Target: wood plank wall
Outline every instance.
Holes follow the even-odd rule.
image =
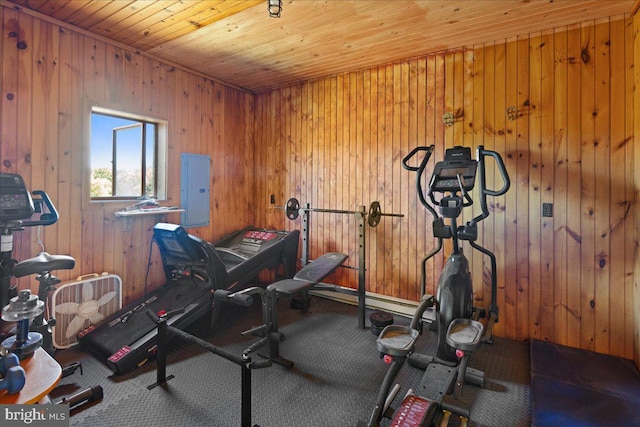
[[[39,231],[48,253],[70,254],[77,260],[75,270],[56,272],[63,281],[85,274],[106,271],[120,275],[123,279],[125,304],[143,295],[153,226],[158,221],[179,222],[178,214],[134,218],[128,231],[123,219],[114,217],[114,212],[131,203],[89,203],[88,172],[88,137],[91,106],[94,105],[169,120],[168,198],[163,205],[180,205],[180,153],[185,152],[211,155],[211,226],[188,230],[204,239],[213,240],[253,222],[253,150],[251,140],[253,95],[229,87],[96,37],[4,7],[0,7],[3,37],[0,46],[2,53],[0,60],[2,99],[1,104],[0,171],[22,174],[31,190],[43,189],[51,196],[60,213],[60,222]],[[40,251],[35,228],[15,234],[15,258],[21,260],[35,255]],[[165,281],[155,247],[147,287],[151,289]],[[29,288],[37,292],[37,282],[31,278],[22,278],[16,282],[20,289]],[[25,42],[26,48],[18,49],[17,42]]]
[[[88,204],[86,139],[91,104],[160,117],[170,121],[169,204],[179,204],[179,153],[188,152],[212,155],[212,225],[189,231],[210,240],[250,223],[279,228],[298,228],[301,223],[289,221],[269,203],[273,193],[279,206],[292,196],[315,207],[355,210],[377,199],[385,212],[402,213],[405,218],[384,218],[377,228],[367,230],[367,285],[370,292],[411,300],[418,299],[420,258],[432,247],[430,221],[417,200],[413,175],[400,167],[401,158],[416,145],[436,144],[439,159],[445,147],[483,145],[503,153],[513,184],[506,196],[491,201],[492,216],[480,229],[482,243],[497,253],[501,316],[496,333],[521,340],[533,337],[636,359],[640,365],[640,320],[637,237],[638,144],[633,143],[634,50],[640,52],[637,17],[634,37],[632,18],[605,20],[466,49],[420,57],[264,93],[253,96],[90,35],[2,7],[0,15],[4,35],[1,46],[0,171],[22,174],[32,189],[45,189],[53,197],[61,214],[60,222],[39,232],[48,252],[69,254],[79,260],[74,271],[58,273],[63,281],[85,273],[108,271],[123,276],[126,303],[143,293],[152,226],[158,220],[178,221],[177,217],[135,219],[129,232],[113,214],[122,204]],[[311,257],[332,249],[349,253],[351,265],[357,266],[357,225],[350,215],[314,214],[311,227]],[[478,306],[487,303],[487,260],[474,255],[471,259]],[[24,259],[40,251],[36,229],[17,233],[15,258]],[[428,264],[427,290],[433,292],[443,259]],[[357,274],[352,270],[340,270],[332,280],[355,288]],[[147,285],[151,288],[165,280],[154,256]],[[540,203],[554,202],[554,218],[541,218]],[[447,111],[458,117],[453,127],[443,127],[441,117]],[[520,112],[516,121],[506,119],[505,108],[515,105]],[[34,280],[21,279],[17,285],[35,290]],[[17,41],[24,41],[27,49],[17,49]],[[255,129],[255,149],[250,145]],[[637,68],[634,82],[640,87]]]
[[[633,319],[635,323],[634,333],[635,353],[635,359],[636,365],[640,367],[640,253],[636,251],[634,267],[634,286],[635,290],[634,299],[634,305],[635,309]],[[635,66],[634,71],[635,93],[634,135],[638,138],[640,134],[640,67]],[[640,14],[636,6],[633,18],[634,31],[633,29],[634,62],[640,65]],[[635,167],[634,170],[634,185],[636,193],[636,203],[634,211],[635,215],[635,231],[634,235],[637,243],[640,235],[640,209],[637,208],[638,194],[640,187],[640,168]],[[634,159],[635,165],[640,164],[640,144],[636,141],[634,145]]]
[[[436,159],[442,159],[444,148],[456,145],[475,147],[481,144],[502,154],[513,184],[506,195],[488,200],[492,215],[481,224],[479,242],[496,253],[500,314],[496,334],[519,340],[535,338],[633,359],[638,331],[638,310],[634,306],[634,263],[637,257],[634,173],[634,81],[633,18],[614,17],[470,48],[419,57],[257,94],[255,109],[256,181],[257,223],[275,227],[300,228],[300,220],[290,221],[269,203],[272,194],[281,207],[291,196],[312,207],[352,210],[379,200],[384,212],[403,213],[405,218],[384,218],[377,228],[367,230],[367,291],[414,301],[419,297],[419,262],[432,246],[430,219],[417,200],[414,174],[401,168],[401,159],[415,146],[436,144]],[[357,225],[352,216],[312,213],[311,258],[335,249],[349,254],[351,264],[357,266]],[[474,253],[470,260],[478,306],[489,305],[489,260]],[[439,258],[427,268],[427,290],[432,294],[443,260]],[[358,277],[353,270],[340,270],[333,279],[344,286],[356,287]],[[488,186],[498,188],[501,182],[494,168],[489,166]],[[451,128],[443,126],[442,115],[451,111],[457,119]],[[542,203],[553,203],[554,215],[550,218],[541,216]],[[512,105],[518,109],[517,120],[508,120],[505,110]]]

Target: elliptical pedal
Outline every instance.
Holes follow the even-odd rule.
[[[471,319],[461,318],[453,320],[449,325],[446,336],[446,341],[448,345],[456,349],[472,352],[476,350],[480,344],[484,329],[484,326],[479,322]]]
[[[398,356],[403,357],[412,352],[416,341],[419,336],[419,332],[415,329],[400,325],[389,325],[383,329],[376,341],[376,348],[382,353],[392,356]]]

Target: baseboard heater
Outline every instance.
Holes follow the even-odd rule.
[[[418,302],[367,292],[366,295],[366,309],[378,310],[405,317],[410,318],[412,317],[418,305]],[[337,292],[313,290],[309,292],[310,294],[352,305],[358,305],[358,300],[356,296]],[[435,308],[431,308],[425,311],[424,320],[429,324],[435,322]]]

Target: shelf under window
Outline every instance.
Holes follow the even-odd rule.
[[[148,215],[153,215],[169,213],[178,212],[182,212],[186,211],[177,207],[155,207],[153,208],[137,209],[126,211],[127,210],[114,212],[115,216],[120,217],[126,217]]]
[[[162,215],[172,213],[180,213],[186,211],[178,207],[154,207],[152,208],[138,209],[118,211],[114,212],[115,216],[124,218],[123,231],[127,232],[131,230],[131,224],[133,217],[141,216]]]

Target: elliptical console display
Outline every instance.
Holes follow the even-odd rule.
[[[446,150],[445,157],[443,161],[436,163],[429,188],[431,192],[455,192],[460,191],[461,185],[465,192],[471,191],[475,184],[477,162],[471,158],[471,151],[469,147],[456,147]]]

